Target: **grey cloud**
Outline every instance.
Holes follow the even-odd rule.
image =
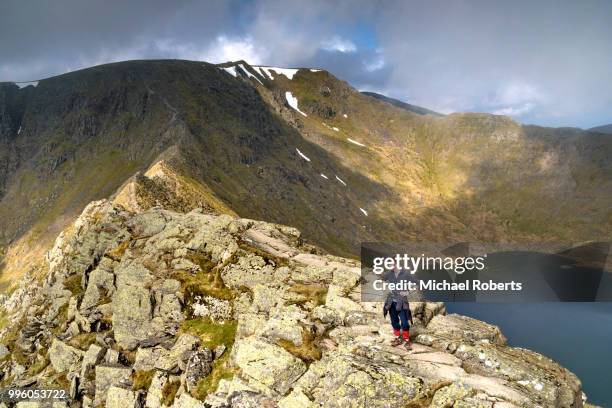
[[[383,11],[378,22],[381,44],[385,51],[385,57],[394,68],[386,87],[388,92],[397,96],[408,96],[413,102],[443,110],[520,111],[519,119],[552,125],[589,125],[598,117],[612,119],[612,81],[607,73],[612,72],[612,3],[603,1],[575,2],[571,1],[507,2],[473,1],[459,1],[442,3],[402,2]],[[522,96],[515,93],[523,89]]]
[[[172,57],[155,46],[156,41],[171,39],[183,43],[206,44],[213,40],[219,31],[226,28],[232,30],[231,2],[153,1],[86,1],[78,0],[34,1],[6,0],[0,4],[0,80],[29,80],[56,74],[94,64],[132,58]]]
[[[108,1],[57,0],[53,2],[6,0],[0,3],[0,80],[29,80],[105,62],[137,58],[179,58],[211,60],[215,62],[242,57],[252,62],[286,66],[309,66],[327,69],[358,88],[379,91],[408,102],[443,111],[484,111],[510,114],[522,121],[550,125],[575,125],[587,127],[612,121],[612,45],[612,3],[601,0],[578,2],[568,0],[495,2],[485,0],[444,2],[341,0],[335,2],[286,0],[230,1],[162,0]],[[367,26],[377,35],[377,49],[364,48],[354,36],[359,24]],[[342,53],[329,46],[334,42],[356,43],[356,48],[342,47]]]

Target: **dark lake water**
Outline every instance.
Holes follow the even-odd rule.
[[[510,345],[528,348],[541,353],[555,360],[576,374],[582,381],[584,390],[590,402],[607,407],[612,407],[612,303],[548,303],[516,304],[466,303],[446,303],[448,313],[458,313],[491,323],[499,326],[508,339]]]

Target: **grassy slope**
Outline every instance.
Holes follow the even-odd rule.
[[[612,222],[609,209],[612,198],[612,162],[612,141],[608,138],[573,129],[555,129],[520,125],[505,117],[483,114],[457,114],[441,117],[417,115],[361,95],[327,73],[302,70],[290,81],[283,78],[274,80],[271,86],[289,90],[298,97],[300,108],[310,114],[307,118],[299,118],[308,137],[342,160],[343,164],[358,169],[373,180],[392,187],[398,194],[399,206],[387,202],[379,203],[378,208],[396,220],[409,215],[419,239],[435,239],[459,237],[487,240],[537,239],[568,240],[609,239]],[[366,149],[347,142],[348,137],[366,144]]]

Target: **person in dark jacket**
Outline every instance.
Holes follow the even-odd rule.
[[[399,346],[403,344],[406,349],[411,350],[410,337],[410,326],[413,322],[412,316],[406,291],[392,290],[388,292],[383,308],[383,313],[384,317],[389,314],[395,338],[391,344],[395,347]],[[410,274],[401,270],[396,266],[393,270],[387,272],[384,276],[384,280],[390,283],[398,284],[410,281]]]

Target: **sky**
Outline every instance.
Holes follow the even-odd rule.
[[[377,0],[230,0],[226,1],[164,0],[97,1],[89,0],[0,0],[0,81],[26,81],[39,79],[99,64],[132,59],[177,58],[217,63],[242,59],[252,64],[326,69],[358,89],[378,92],[401,100],[445,113],[471,111],[509,115],[520,122],[548,126],[573,126],[587,128],[612,122],[612,0],[512,0],[383,1]]]

